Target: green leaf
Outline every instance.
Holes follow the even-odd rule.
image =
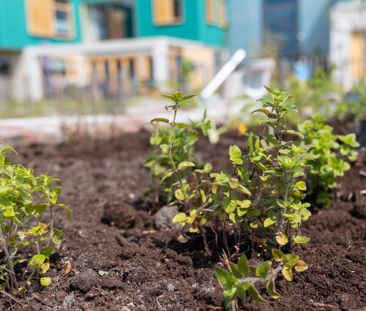
[[[52,234],[52,242],[57,245],[60,245],[64,240],[65,239],[65,235],[63,231],[59,229],[55,228],[54,227]]]
[[[236,265],[233,263],[229,262],[228,265],[228,267],[229,269],[236,278],[241,278],[242,276],[237,266],[238,265]]]
[[[275,288],[275,284],[273,280],[269,280],[266,284],[266,288],[269,296],[273,299],[277,299],[281,296],[276,292]]]
[[[285,267],[282,268],[282,274],[287,281],[291,282],[293,279],[293,273],[291,268],[285,266]]]
[[[98,274],[102,277],[104,277],[108,275],[110,273],[108,271],[100,270],[99,269]]]
[[[299,259],[299,256],[292,254],[285,254],[284,257],[284,261],[283,259],[284,264],[286,267],[293,268],[297,263]]]
[[[52,254],[53,250],[53,248],[51,247],[46,247],[42,249],[40,253],[46,256],[47,257],[48,257]]]
[[[196,165],[193,162],[189,161],[184,161],[180,163],[179,162],[178,169],[178,170],[182,170],[188,167],[193,167]]]
[[[173,125],[181,129],[185,129],[191,131],[193,131],[193,128],[189,125],[185,123],[181,123],[177,122]]]
[[[184,201],[185,197],[183,192],[182,189],[177,189],[175,192],[175,197],[180,201]]]
[[[302,191],[305,191],[306,189],[306,185],[304,181],[298,181],[295,185],[296,188]]]
[[[165,118],[155,118],[151,120],[150,123],[169,123],[169,120]]]
[[[186,214],[184,213],[180,213],[176,214],[172,220],[173,223],[177,223],[184,224],[186,222],[187,218]]]
[[[240,149],[239,147],[235,145],[231,145],[229,149],[230,160],[235,164],[239,165],[243,164],[242,154]]]
[[[294,268],[296,272],[299,272],[300,273],[307,270],[308,269],[308,265],[302,260],[298,260]]]
[[[196,96],[197,95],[192,94],[194,95],[187,95],[182,97],[182,101],[185,101],[192,98]]]
[[[251,285],[248,287],[248,291],[249,295],[253,298],[252,299],[260,303],[264,303],[266,302],[262,297],[254,286],[255,285]]]
[[[249,195],[247,196],[251,196],[251,192],[244,186],[240,184],[239,183],[237,190],[244,194]]]
[[[188,240],[189,240],[187,236],[182,234],[183,235],[179,235],[177,239],[179,242],[183,244],[188,242]]]
[[[45,255],[41,254],[36,254],[29,260],[28,264],[35,269],[40,269],[42,265],[45,261],[48,258]]]
[[[49,286],[52,282],[52,279],[49,277],[42,277],[40,280],[40,284],[44,287],[45,287]]]
[[[282,262],[284,258],[284,253],[281,251],[277,249],[272,249],[272,253],[273,259],[277,262]]]
[[[359,147],[359,144],[356,139],[356,135],[353,133],[350,134],[342,136],[338,136],[339,140],[340,140],[344,143],[350,146],[351,147],[355,148]]]
[[[64,204],[59,204],[56,206],[62,207],[64,210],[68,219],[68,220],[72,220],[73,218],[73,212],[71,208]]]
[[[266,218],[263,224],[264,228],[266,228],[276,223],[277,222],[276,218]]]
[[[235,280],[231,274],[231,273],[223,269],[219,268],[215,268],[214,271],[216,277],[223,287],[231,287],[235,282]]]
[[[268,274],[270,270],[272,265],[271,261],[265,261],[256,268],[256,275],[262,279],[263,280],[265,280],[266,279]]]
[[[298,132],[294,130],[282,130],[281,132],[286,134],[296,136],[302,139],[304,139],[304,135],[299,132]]]
[[[259,112],[265,114],[267,116],[269,116],[271,114],[270,111],[264,108],[259,108],[261,109],[257,109],[251,112],[254,113]]]
[[[293,237],[292,239],[295,243],[300,244],[304,244],[309,242],[310,240],[310,238],[309,237],[301,236],[295,236],[297,237]]]
[[[241,256],[237,264],[238,269],[241,274],[245,276],[248,276],[249,274],[249,263],[246,256]]]
[[[282,246],[287,244],[288,243],[288,239],[286,235],[282,232],[278,232],[276,235],[276,240],[279,245],[283,245]]]

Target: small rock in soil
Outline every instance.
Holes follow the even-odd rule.
[[[178,212],[178,210],[176,206],[164,206],[156,213],[154,219],[155,227],[160,230],[175,229],[179,229],[179,224],[175,224],[171,221]]]
[[[104,210],[103,215],[101,221],[106,224],[114,226],[121,229],[129,229],[135,226],[136,219],[138,215],[137,211],[130,205],[124,202],[120,202],[116,203],[106,203],[104,206]]]
[[[174,292],[176,288],[175,287],[173,284],[169,283],[167,285],[167,290],[170,292]]]
[[[75,298],[74,293],[72,293],[68,295],[64,298],[62,305],[62,309],[68,310],[72,307],[75,302]]]
[[[354,203],[353,210],[351,212],[352,216],[359,219],[366,219],[366,205],[361,203],[362,204],[359,203],[355,204]]]
[[[71,279],[70,284],[70,289],[73,290],[80,290],[80,291],[85,293],[89,291],[95,286],[99,285],[99,278],[97,274],[94,270],[90,269],[86,270],[77,274]]]

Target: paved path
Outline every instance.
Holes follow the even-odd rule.
[[[126,132],[138,131],[141,127],[148,126],[151,119],[158,117],[163,117],[167,118],[171,117],[171,113],[164,109],[166,102],[152,103],[130,107],[125,114],[118,115],[74,116],[55,116],[31,118],[0,119],[0,140],[4,143],[15,145],[23,143],[59,143],[64,139],[65,129],[72,131],[78,130],[87,132],[93,135],[104,134],[112,130],[120,130]],[[221,102],[216,100],[211,102],[208,111],[210,118],[217,121],[221,121],[229,114],[231,115],[236,113],[240,110],[239,106],[230,108],[230,112]],[[201,120],[204,108],[200,107],[192,110],[182,110],[179,114],[179,121],[193,120],[196,121]]]

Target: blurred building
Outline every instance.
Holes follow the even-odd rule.
[[[12,90],[14,97],[21,98],[42,99],[45,95],[52,96],[56,92],[74,89],[81,90],[102,96],[112,96],[129,95],[154,89],[165,89],[170,85],[187,85],[191,88],[199,88],[213,76],[221,62],[225,53],[226,27],[226,0],[10,0],[0,0],[0,85],[6,90]]]
[[[228,35],[229,46],[231,50],[242,48],[246,49],[249,55],[254,57],[279,55],[281,57],[291,59],[296,59],[301,53],[309,56],[322,54],[325,55],[329,53],[329,35],[330,25],[329,20],[330,10],[333,4],[342,0],[228,0],[230,27]]]
[[[337,80],[342,83],[345,88],[350,88],[360,81],[366,79],[366,1],[349,1],[351,2],[337,4],[332,10],[331,17],[331,42],[330,55],[332,63],[335,65],[335,70],[334,75]]]

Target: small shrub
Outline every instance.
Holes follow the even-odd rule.
[[[189,238],[189,234],[199,233],[203,235],[206,248],[208,250],[206,234],[207,227],[211,228],[217,238],[219,231],[223,233],[223,257],[228,270],[219,268],[215,270],[218,279],[224,290],[226,306],[239,300],[244,301],[248,295],[258,301],[264,302],[259,292],[260,286],[265,286],[270,297],[279,298],[273,286],[279,271],[288,282],[293,281],[293,272],[302,272],[309,268],[297,255],[292,253],[294,245],[307,243],[311,239],[301,234],[301,224],[311,216],[310,205],[305,199],[307,192],[317,194],[319,200],[329,196],[329,192],[336,184],[336,178],[349,168],[348,160],[356,159],[354,148],[358,146],[354,134],[346,135],[333,135],[331,127],[324,124],[324,120],[317,116],[303,123],[296,132],[288,123],[288,115],[294,114],[296,107],[289,96],[277,90],[268,89],[268,95],[261,100],[262,107],[254,111],[264,116],[256,133],[249,132],[246,152],[236,144],[229,147],[229,157],[233,167],[228,171],[215,172],[209,163],[194,163],[193,152],[183,157],[173,156],[178,149],[174,143],[177,112],[180,108],[179,101],[185,98],[182,94],[169,96],[174,103],[172,107],[174,112],[173,122],[163,119],[154,120],[170,124],[168,144],[159,145],[160,140],[155,143],[160,147],[159,156],[164,155],[164,174],[160,176],[163,183],[167,177],[172,178],[169,183],[168,191],[172,196],[171,200],[182,209],[172,220],[182,226],[182,233],[178,239],[183,243]],[[237,242],[233,255],[227,241],[227,233],[233,234]],[[191,126],[179,124],[181,137],[188,137],[192,130]],[[247,242],[245,246],[245,254],[241,248],[243,239]],[[240,258],[237,264],[231,262],[233,258]],[[245,255],[251,255],[251,265]]]
[[[356,140],[355,134],[341,135],[334,134],[331,126],[325,124],[325,119],[320,115],[316,115],[304,122],[299,126],[299,130],[304,136],[305,143],[308,147],[308,152],[310,155],[306,163],[310,166],[310,171],[308,176],[309,194],[315,197],[316,203],[321,206],[325,206],[329,203],[330,197],[330,191],[336,187],[337,183],[337,178],[343,176],[346,171],[350,169],[349,161],[355,160],[357,156],[357,152],[355,150],[359,145]]]
[[[27,264],[28,268],[26,273],[27,277],[26,281],[29,285],[33,279],[37,279],[43,287],[51,284],[51,278],[46,275],[49,268],[49,257],[53,253],[54,247],[60,245],[64,239],[64,233],[54,226],[54,208],[63,207],[71,218],[71,211],[66,205],[57,202],[62,188],[52,186],[56,179],[46,175],[35,176],[32,170],[20,165],[13,165],[5,153],[12,148],[2,146],[0,150],[0,239],[2,256],[0,260],[0,288],[14,292],[21,289],[15,271],[16,265]],[[49,215],[47,224],[39,220],[48,209]]]
[[[270,291],[273,286],[276,273],[272,274],[272,253],[276,251],[282,253],[281,249],[290,250],[292,245],[309,242],[309,238],[301,235],[300,230],[301,223],[309,218],[308,203],[304,202],[306,188],[305,173],[308,154],[300,133],[288,128],[286,118],[287,114],[295,109],[288,96],[278,91],[269,90],[269,96],[262,100],[263,106],[255,112],[264,114],[263,124],[266,128],[259,134],[250,133],[248,140],[248,153],[244,155],[239,147],[234,145],[229,147],[229,156],[233,166],[231,171],[214,172],[209,162],[198,167],[195,162],[171,157],[174,151],[172,143],[162,149],[166,150],[167,166],[165,170],[169,177],[175,176],[174,182],[170,183],[169,191],[175,195],[175,203],[183,210],[174,217],[173,222],[181,224],[183,233],[178,239],[183,242],[190,238],[186,233],[202,233],[205,238],[205,228],[211,227],[217,236],[219,229],[224,233],[224,253],[230,254],[226,236],[228,232],[234,231],[239,240],[243,238],[247,240],[252,258],[263,261],[258,265],[259,273],[266,267],[266,273],[261,274],[263,284],[270,282]],[[229,271],[215,270],[224,289],[227,304],[237,298],[244,299],[246,290],[253,298],[261,299],[255,288],[257,281],[246,283],[253,271],[249,270],[241,274],[237,272],[233,263],[228,263]],[[288,281],[292,280],[292,269],[300,259],[295,255],[288,253],[285,258],[294,258],[292,267],[281,263],[281,270]],[[173,133],[178,107],[176,99],[172,96],[174,116],[169,129]],[[180,127],[189,134],[190,128],[186,125]],[[236,247],[237,256],[241,252],[239,243]],[[167,120],[157,119],[157,121],[167,123]],[[245,261],[243,256],[238,263]]]

